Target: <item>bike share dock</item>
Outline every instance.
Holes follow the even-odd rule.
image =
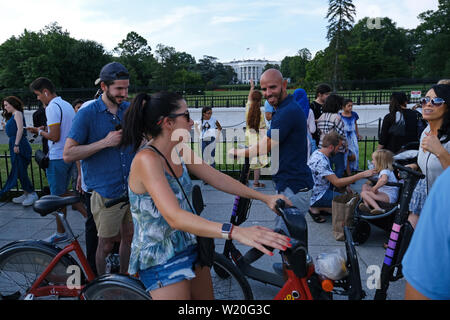
[[[44,239],[53,234],[56,229],[55,217],[51,215],[44,217],[33,211],[32,207],[24,207],[19,204],[0,202],[0,247],[13,241],[27,239]],[[369,239],[362,246],[356,246],[359,262],[362,287],[367,295],[365,300],[372,300],[376,289],[376,279],[381,271],[381,267],[384,259],[385,250],[382,246],[384,241],[388,239],[386,232],[373,226]],[[226,194],[198,181],[192,181],[201,186],[204,201],[206,206],[201,216],[219,222],[229,222],[234,201],[234,196]],[[327,216],[327,222],[320,224],[313,222],[311,217],[307,214],[309,250],[310,255],[315,259],[320,252],[332,252],[336,249],[342,248],[345,252],[345,244],[335,240],[332,234],[331,216]],[[263,202],[253,201],[248,219],[242,226],[260,225],[273,228],[275,215]],[[68,207],[67,218],[75,234],[79,234],[80,245],[85,248],[84,219],[81,214]],[[271,300],[280,289],[264,284],[249,279],[255,299]],[[394,282],[390,282],[388,293],[388,300],[402,300],[404,296],[405,279]],[[272,263],[281,262],[281,258],[276,250],[274,257],[264,256],[257,262],[259,268],[272,272]],[[260,180],[267,185],[264,189],[257,189],[263,193],[274,194],[275,190],[272,181]],[[216,239],[216,251],[222,252],[224,240]],[[351,186],[353,190],[359,192],[364,181],[359,181]],[[237,243],[237,247],[245,252],[249,249]],[[336,294],[334,298],[340,298]]]

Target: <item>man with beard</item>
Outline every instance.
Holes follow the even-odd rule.
[[[279,159],[275,159],[272,152],[272,167],[274,167],[274,162],[278,162],[278,170],[273,174],[272,178],[276,185],[277,192],[283,194],[291,200],[294,206],[298,209],[298,213],[305,215],[309,207],[309,202],[313,186],[313,182],[310,169],[307,165],[307,148],[306,117],[300,106],[296,103],[292,95],[287,93],[287,81],[283,79],[281,72],[275,69],[269,69],[261,75],[260,84],[262,92],[268,103],[274,107],[275,111],[272,116],[271,127],[268,131],[266,136],[262,138],[259,144],[252,146],[248,149],[232,150],[229,152],[238,157],[254,157],[270,151],[276,147],[279,147]]]
[[[134,154],[131,148],[117,148],[122,136],[121,122],[124,114],[130,103],[124,100],[128,98],[129,74],[126,68],[119,63],[113,62],[104,66],[101,71],[99,81],[103,94],[97,99],[83,108],[77,113],[64,149],[64,160],[69,161],[82,160],[82,168],[84,181],[89,193],[91,193],[91,209],[98,232],[98,243],[96,255],[96,263],[98,275],[105,273],[106,263],[105,258],[112,252],[115,241],[120,241],[119,253],[120,257],[120,273],[127,273],[133,230],[133,226],[129,206],[125,206],[121,203],[106,209],[105,204],[108,200],[120,197],[127,192],[128,185],[127,181],[131,164]]]
[[[342,178],[338,178],[331,168],[330,158],[334,156],[341,146],[345,138],[337,133],[336,131],[332,131],[324,136],[321,149],[317,150],[313,153],[308,161],[308,165],[311,169],[314,182],[313,192],[310,201],[311,207],[309,213],[316,223],[322,223],[326,221],[320,214],[320,211],[325,211],[331,213],[332,203],[333,198],[340,194],[332,189],[333,187],[342,188],[350,185],[358,180],[369,177],[375,174],[375,170],[367,170],[349,177]]]
[[[280,71],[275,69],[269,69],[262,74],[260,81],[261,90],[268,103],[273,106],[275,110],[272,116],[271,126],[266,135],[257,145],[251,146],[247,149],[233,149],[228,152],[235,157],[248,157],[252,158],[272,151],[271,158],[271,167],[277,169],[271,174],[276,186],[277,193],[285,195],[292,202],[293,206],[284,210],[290,214],[305,216],[309,208],[312,191],[314,185],[310,169],[307,164],[307,123],[305,114],[292,95],[287,93],[287,80],[284,80]],[[299,224],[295,227],[305,230],[303,242],[307,243],[306,221],[298,219]],[[282,263],[275,263],[273,267],[277,273],[283,274]],[[285,229],[284,224],[278,216],[275,227]],[[278,150],[278,158],[275,156]]]

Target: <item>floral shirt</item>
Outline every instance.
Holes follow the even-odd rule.
[[[144,270],[153,266],[165,263],[177,253],[181,252],[191,245],[196,243],[196,236],[189,233],[171,228],[167,222],[158,210],[153,200],[148,193],[142,194],[136,194],[128,187],[129,193],[130,205],[134,226],[134,233],[131,248],[131,252],[128,272],[133,275],[140,270]],[[181,208],[187,211],[191,211],[187,202],[175,178],[174,178],[165,171],[165,175],[171,187],[177,198]],[[192,183],[185,165],[183,162],[183,173],[179,180],[191,202]]]
[[[330,161],[328,157],[318,150],[315,150],[311,156],[308,161],[308,165],[311,169],[314,185],[312,195],[310,201],[310,205],[312,205],[317,201],[321,199],[325,193],[330,187],[330,183],[326,176],[335,174],[331,168]]]

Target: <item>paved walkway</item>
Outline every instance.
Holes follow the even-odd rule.
[[[56,229],[55,219],[53,216],[43,217],[33,211],[31,207],[25,208],[20,205],[9,203],[0,203],[0,247],[12,241],[24,239],[43,239],[51,235]],[[372,299],[375,291],[367,288],[367,281],[373,273],[367,274],[368,267],[372,265],[381,266],[384,256],[384,250],[381,246],[387,235],[384,231],[372,225],[371,236],[367,242],[356,248],[358,255],[363,288],[367,294],[366,299]],[[344,243],[334,240],[332,233],[331,217],[327,217],[327,222],[322,224],[314,223],[311,218],[307,215],[309,243],[309,251],[314,259],[319,253],[332,251],[338,248],[346,249]],[[210,186],[205,186],[196,180],[201,186],[206,207],[202,215],[212,220],[220,222],[228,222],[234,201],[234,196],[218,191]],[[274,227],[274,213],[262,203],[255,201],[252,205],[248,220],[242,226],[260,225],[270,227]],[[80,242],[84,248],[84,219],[78,212],[68,209],[68,219],[75,233],[80,235]],[[250,280],[251,285],[256,299],[272,299],[279,289]],[[388,299],[403,299],[405,279],[390,284]],[[265,256],[256,263],[259,268],[272,271],[272,263],[280,261],[280,256],[276,253],[274,257]],[[273,194],[274,189],[271,181],[264,181],[266,188],[261,192]],[[216,239],[217,251],[222,252],[224,240]],[[357,191],[362,187],[360,182],[351,187]],[[246,252],[247,248],[237,245],[242,252]]]

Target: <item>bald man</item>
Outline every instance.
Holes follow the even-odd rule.
[[[307,144],[306,117],[300,106],[296,102],[292,95],[287,93],[287,81],[283,79],[281,72],[275,69],[268,69],[261,77],[260,83],[263,94],[267,101],[274,107],[275,111],[272,117],[271,127],[268,131],[266,136],[262,139],[258,145],[252,146],[248,149],[234,149],[229,152],[238,157],[254,157],[268,152],[275,147],[279,148],[279,159],[271,159],[272,163],[278,160],[278,171],[273,174],[272,178],[276,185],[277,192],[283,194],[290,199],[297,209],[296,212],[305,215],[309,208],[313,185],[313,181],[311,171],[307,164]]]

